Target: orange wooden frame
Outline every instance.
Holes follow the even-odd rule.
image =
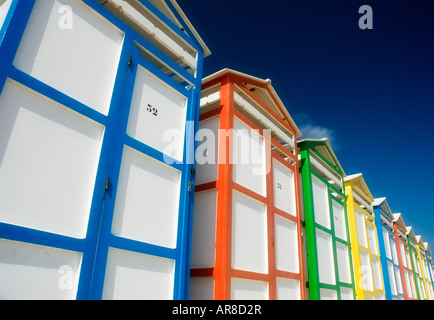
[[[211,182],[196,186],[195,192],[217,189],[216,243],[215,252],[215,266],[210,268],[191,269],[191,277],[199,277],[210,276],[214,277],[214,300],[231,300],[231,281],[233,277],[253,280],[266,281],[269,286],[269,300],[277,299],[276,286],[276,277],[291,279],[296,279],[300,281],[300,296],[302,300],[306,298],[303,249],[300,198],[298,191],[300,187],[299,172],[296,150],[295,155],[285,148],[272,138],[264,139],[267,143],[266,150],[272,150],[267,155],[267,162],[270,166],[266,176],[266,186],[267,192],[265,197],[258,194],[238,184],[233,181],[233,165],[230,159],[233,141],[227,136],[223,136],[219,141],[219,157],[217,181]],[[268,257],[268,274],[233,269],[231,265],[232,233],[232,195],[233,189],[266,205],[267,209],[267,235]],[[276,114],[258,98],[241,84],[240,81],[247,82],[237,76],[227,74],[204,85],[203,90],[217,84],[221,84],[220,107],[200,115],[200,121],[219,115],[220,119],[219,129],[225,132],[232,130],[235,117],[239,119],[253,129],[258,130],[259,134],[264,136],[265,132],[258,127],[234,108],[234,92],[235,84],[244,89],[246,93],[272,115],[296,137],[295,129]],[[281,216],[297,224],[298,242],[299,273],[292,273],[276,269],[275,244],[275,215]],[[273,158],[294,172],[296,208],[295,216],[274,207],[273,176]],[[271,149],[270,143],[293,160],[295,164],[291,164]],[[224,159],[220,158],[222,151],[224,152]]]
[[[406,270],[409,275],[409,277],[413,277],[413,271],[411,266],[409,267],[407,261],[406,264],[408,266],[404,266],[403,261],[407,259],[406,257],[409,252],[407,241],[399,237],[398,231],[398,227],[396,222],[393,222],[395,237],[398,241],[396,246],[397,248],[397,252],[399,263],[401,276],[401,280],[403,288],[405,300],[417,300],[417,297],[409,297],[408,292],[412,290],[412,288],[407,287],[404,270]],[[400,243],[403,242],[404,252],[401,251],[401,248]]]

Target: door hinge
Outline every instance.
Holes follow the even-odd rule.
[[[128,66],[130,66],[132,62],[132,56],[130,56],[128,62]]]
[[[111,177],[107,176],[105,187],[105,191],[108,191],[110,182],[110,178]]]
[[[194,183],[192,182],[194,181],[189,181],[188,184],[188,192],[192,192],[192,188]]]

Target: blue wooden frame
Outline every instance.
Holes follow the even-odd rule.
[[[385,299],[387,300],[400,299],[404,300],[405,298],[404,292],[400,293],[399,294],[398,290],[396,295],[392,294],[390,282],[390,278],[388,268],[388,262],[391,262],[394,268],[395,273],[397,267],[400,273],[394,276],[399,278],[402,283],[402,280],[399,262],[396,265],[393,260],[393,253],[392,253],[392,258],[389,259],[386,254],[385,244],[384,243],[383,228],[385,228],[391,237],[395,242],[396,247],[400,244],[396,242],[394,231],[392,226],[392,229],[391,229],[381,221],[381,214],[385,214],[389,218],[393,225],[393,218],[394,217],[380,207],[385,203],[386,199],[377,205],[373,206],[374,210],[375,218],[375,222],[377,226],[377,234],[379,246],[380,253],[380,257],[382,268],[385,293]]]
[[[432,269],[433,270],[432,260],[432,256],[430,255],[429,254],[427,249],[425,252],[425,257],[427,262],[429,273],[429,277],[430,275],[431,283],[434,291],[434,285]]]
[[[94,0],[80,0],[122,31],[125,35],[108,116],[100,113],[42,82],[15,68],[12,63],[29,19],[36,0],[13,0],[3,26],[0,31],[0,94],[8,77],[75,111],[105,126],[106,129],[102,145],[92,201],[86,238],[78,239],[0,222],[0,238],[80,252],[83,254],[82,263],[76,299],[101,299],[108,251],[110,247],[168,258],[175,260],[175,268],[174,299],[188,299],[191,246],[192,214],[194,192],[189,192],[188,187],[192,182],[194,188],[195,178],[194,173],[195,165],[190,156],[196,148],[195,135],[198,129],[199,105],[203,65],[203,50],[196,40],[183,33],[174,23],[167,18],[147,0],[140,0],[150,11],[170,27],[198,52],[196,78],[186,71]],[[131,101],[135,77],[138,64],[144,67],[160,79],[187,97],[188,101],[186,123],[195,124],[186,127],[183,162],[173,161],[172,167],[181,171],[181,183],[177,242],[176,249],[171,249],[114,236],[111,232],[114,204],[124,144],[162,162],[166,157],[160,152],[126,135],[129,107]],[[194,86],[188,90],[183,87],[139,55],[135,42],[147,50]],[[106,192],[107,176],[111,177],[109,187]]]

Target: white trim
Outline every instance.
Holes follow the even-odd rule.
[[[393,234],[394,232],[393,223],[388,217],[381,213],[380,216],[381,222],[388,227],[389,227]]]
[[[207,96],[201,98],[200,101],[200,108],[202,108],[206,106],[214,103],[220,100],[220,91],[213,93]]]
[[[312,164],[315,167],[320,171],[325,174],[328,178],[337,184],[341,189],[343,188],[342,181],[338,179],[334,175],[330,173],[330,171],[325,168],[327,167],[325,167],[310,154],[309,153],[311,165]]]
[[[286,134],[264,115],[247,101],[240,96],[237,92],[234,92],[234,101],[237,103],[258,120],[266,126],[273,131],[283,140],[288,143],[290,147],[294,149],[295,148],[295,144],[293,139]]]
[[[258,82],[268,87],[273,95],[277,100],[283,110],[285,119],[289,122],[296,132],[296,137],[301,137],[302,134],[292,118],[271,84],[271,79],[266,79],[264,80],[244,73],[227,68],[221,70],[204,78],[201,84],[205,84],[226,74],[230,73],[250,80]]]
[[[181,17],[188,27],[203,49],[204,51],[204,58],[212,54],[211,53],[211,52],[204,42],[195,29],[178,4],[175,0],[170,0],[175,9]]]
[[[353,195],[356,200],[361,204],[365,206],[365,209],[369,212],[373,214],[373,211],[370,204],[366,201],[360,196],[358,195],[356,191],[353,191]]]
[[[157,27],[149,20],[145,17],[126,1],[124,0],[108,0],[111,4],[115,6],[120,12],[140,26],[144,31],[153,37],[163,45],[163,46],[174,54],[184,62],[191,67],[196,70],[197,68],[197,62],[195,58],[185,50],[163,31]]]

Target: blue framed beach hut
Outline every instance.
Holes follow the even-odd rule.
[[[195,165],[192,156],[195,148],[194,137],[198,120],[203,58],[210,52],[177,3],[170,0],[0,0],[0,297],[9,299],[188,299],[188,288]]]
[[[397,248],[397,243],[393,225],[394,217],[385,197],[374,199],[373,205],[375,216],[379,246],[381,262],[385,287],[385,296],[386,300],[403,300],[405,299],[398,255]]]
[[[434,298],[434,289],[433,270],[433,261],[432,252],[428,243],[429,242],[424,242],[424,245],[426,249],[425,252],[426,259],[427,265],[427,278],[429,278],[430,286],[429,290]]]

